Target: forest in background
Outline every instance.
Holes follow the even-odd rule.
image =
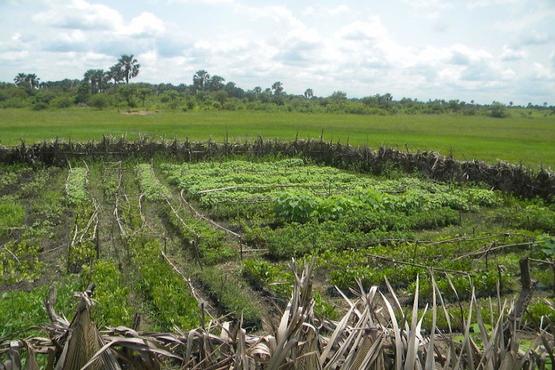
[[[217,74],[211,74],[204,70],[197,71],[192,78],[192,84],[185,84],[130,82],[139,75],[141,66],[133,55],[122,55],[116,64],[107,69],[91,69],[86,71],[82,79],[65,79],[58,81],[42,81],[35,73],[19,73],[14,79],[13,83],[4,82],[0,83],[0,108],[30,108],[34,110],[61,109],[77,106],[87,106],[99,109],[115,108],[130,109],[197,111],[231,111],[242,110],[276,112],[335,113],[383,115],[398,114],[435,114],[452,113],[471,116],[480,115],[502,118],[515,114],[520,117],[532,117],[535,111],[544,116],[555,114],[555,106],[549,106],[546,101],[540,105],[529,103],[525,106],[514,105],[512,101],[505,104],[495,101],[489,104],[478,104],[473,100],[469,101],[436,99],[425,101],[404,97],[396,100],[390,93],[369,95],[361,98],[348,97],[344,91],[336,91],[328,96],[319,96],[309,87],[302,95],[286,93],[284,84],[280,81],[276,81],[269,87],[256,86],[252,89],[245,89]]]

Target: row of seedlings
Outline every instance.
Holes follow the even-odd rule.
[[[170,195],[169,190],[159,185],[151,166],[147,164],[138,164],[131,169],[137,180],[140,193],[134,183],[126,176],[120,192],[116,193],[116,206],[114,211],[121,234],[128,249],[131,264],[136,272],[138,289],[144,292],[145,298],[155,312],[156,323],[162,330],[168,330],[176,326],[187,329],[197,326],[201,316],[197,298],[190,286],[187,278],[174,269],[164,252],[165,247],[164,236],[160,233],[156,224],[155,215],[150,215],[147,211],[148,206],[155,206],[160,203],[165,206],[165,201]]]
[[[8,195],[0,196],[0,239],[3,243],[0,252],[0,274],[2,284],[15,284],[23,282],[30,283],[42,277],[45,259],[51,264],[55,264],[55,252],[58,245],[52,241],[59,237],[63,237],[62,227],[64,210],[63,194],[60,190],[63,171],[57,168],[38,168],[32,175],[20,176],[17,188]]]
[[[45,284],[53,279],[54,275],[59,277],[60,269],[65,270],[65,266],[61,266],[59,241],[64,238],[64,216],[66,209],[63,190],[65,178],[62,168],[36,168],[32,177],[25,176],[27,180],[18,184],[17,189],[10,197],[11,211],[7,211],[0,205],[2,216],[20,214],[21,227],[18,233],[9,235],[10,239],[0,249],[0,266],[2,283],[5,288],[9,288],[9,284],[18,283],[17,287],[21,288],[21,283],[25,283],[28,288],[24,290],[9,290],[1,294],[0,305],[0,337],[16,334],[28,335],[38,332],[39,326],[48,323],[48,318],[41,303],[47,295],[50,287],[57,287],[56,311],[68,315],[74,311],[73,292],[81,290],[79,279],[72,276],[63,276],[54,282]],[[14,207],[19,212],[13,212]]]
[[[162,210],[164,215],[181,240],[185,242],[193,257],[187,262],[184,258],[181,262],[186,270],[190,272],[197,283],[220,310],[238,321],[242,318],[243,322],[248,328],[255,329],[261,327],[262,308],[250,290],[236,274],[231,266],[225,266],[220,264],[237,258],[239,249],[237,241],[230,239],[223,230],[196,216],[190,208],[185,207],[183,202],[176,206],[173,202],[170,189],[158,180],[151,165],[142,164],[138,166],[141,188],[145,197],[149,197],[151,201],[166,202]],[[153,194],[149,189],[157,189],[157,193]]]
[[[80,272],[83,265],[90,265],[99,254],[98,245],[98,226],[99,222],[98,211],[99,213],[98,205],[89,193],[87,187],[89,171],[88,167],[73,167],[69,169],[65,187],[67,205],[72,208],[74,219],[74,224],[69,244],[67,263],[68,268],[68,272],[75,273]]]
[[[122,325],[131,326],[134,310],[130,302],[130,288],[123,270],[124,263],[116,252],[114,236],[111,234],[111,240],[107,239],[110,226],[114,221],[113,211],[115,200],[115,195],[121,183],[121,163],[103,163],[94,163],[90,166],[89,177],[89,191],[98,204],[97,211],[98,224],[95,239],[95,246],[100,257],[91,264],[83,267],[80,275],[83,288],[91,284],[95,285],[94,295],[93,318],[98,326],[117,326]],[[104,248],[111,244],[114,248]]]
[[[538,231],[549,231],[550,220],[555,213],[540,201],[528,202],[505,197],[500,193],[478,187],[463,187],[437,183],[412,177],[387,179],[353,174],[333,168],[306,165],[303,161],[288,159],[283,161],[263,162],[230,161],[219,163],[170,164],[163,167],[170,181],[212,217],[231,224],[234,229],[245,234],[247,242],[262,249],[267,249],[272,260],[286,260],[292,257],[319,258],[321,270],[329,276],[329,283],[347,289],[360,280],[365,287],[384,284],[384,275],[411,294],[417,274],[425,273],[431,265],[437,270],[452,273],[451,282],[463,296],[457,299],[468,299],[473,284],[480,296],[496,295],[498,279],[502,292],[511,292],[515,286],[514,276],[518,270],[518,261],[516,257],[500,270],[494,262],[475,258],[458,258],[463,254],[493,245],[530,249],[531,257],[546,258],[537,248]],[[539,226],[530,226],[531,231],[517,229],[523,224],[501,224],[494,219],[483,229],[498,228],[499,237],[486,240],[478,236],[474,242],[419,243],[417,239],[424,232],[436,233],[438,239],[454,239],[443,230],[456,236],[471,224],[475,229],[476,219],[503,214],[515,205],[531,212],[542,209],[542,217],[528,217],[528,224],[542,222]],[[251,277],[250,281],[260,279],[273,291],[280,285],[278,272],[264,260],[243,267],[243,273]],[[455,300],[447,278],[441,278],[438,283],[447,291],[446,298]],[[513,212],[513,220],[523,220],[519,212]],[[431,291],[424,286],[424,293]],[[276,274],[278,281],[271,279]]]

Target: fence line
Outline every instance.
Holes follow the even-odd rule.
[[[485,184],[493,188],[525,197],[540,197],[550,200],[555,196],[555,174],[545,169],[534,170],[521,165],[515,165],[502,162],[488,164],[482,161],[461,161],[429,151],[421,152],[410,152],[389,148],[381,148],[374,150],[366,146],[353,146],[319,140],[305,140],[283,141],[259,139],[249,142],[225,143],[183,141],[153,141],[149,139],[141,139],[134,141],[104,137],[101,141],[95,142],[79,143],[56,141],[27,145],[23,143],[15,147],[0,147],[0,163],[20,163],[58,165],[63,166],[70,159],[86,156],[95,159],[121,160],[127,158],[151,158],[157,155],[177,160],[194,162],[204,160],[222,159],[233,156],[262,157],[266,156],[299,157],[312,162],[365,173],[381,174],[391,170],[399,170],[410,173],[419,173],[434,180],[459,183],[474,182]]]

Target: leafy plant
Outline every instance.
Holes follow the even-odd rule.
[[[281,193],[276,199],[274,208],[276,219],[282,222],[287,223],[295,222],[299,223],[303,223],[308,221],[318,205],[317,199],[309,192],[295,191]]]
[[[95,283],[95,289],[94,295],[96,303],[93,310],[93,317],[95,321],[104,326],[109,326],[130,325],[132,312],[128,302],[129,288],[126,286],[122,275],[115,263],[109,260],[98,260],[90,267],[85,267],[81,273],[81,290],[85,290],[90,283]]]
[[[132,260],[137,269],[140,276],[140,284],[145,294],[152,303],[157,312],[157,318],[162,328],[169,329],[176,325],[181,328],[186,329],[191,328],[198,324],[199,320],[199,309],[195,300],[182,278],[160,257],[161,246],[158,240],[146,238],[138,237],[129,240],[129,246],[132,252]]]
[[[252,295],[244,285],[232,274],[215,267],[206,267],[196,272],[195,276],[218,306],[226,313],[231,314],[234,319],[239,320],[242,318],[245,328],[252,329],[261,328],[261,324],[262,310],[257,304],[255,299],[252,299]]]
[[[160,183],[156,176],[152,167],[150,164],[138,164],[136,168],[138,179],[141,190],[147,199],[151,201],[159,201],[167,199],[171,195],[169,189]]]

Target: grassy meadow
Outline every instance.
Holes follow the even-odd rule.
[[[508,118],[500,119],[483,116],[467,116],[451,114],[427,115],[367,115],[272,112],[237,111],[233,112],[191,112],[163,111],[150,114],[129,114],[111,110],[96,110],[85,107],[61,110],[34,111],[25,109],[0,109],[0,145],[16,145],[23,140],[27,143],[56,138],[84,141],[98,139],[104,135],[125,136],[131,139],[142,135],[154,138],[203,140],[212,139],[220,142],[227,135],[232,140],[249,140],[258,136],[288,140],[292,139],[298,134],[299,138],[319,138],[323,130],[325,139],[358,145],[368,144],[374,148],[383,145],[416,150],[434,150],[444,154],[452,153],[456,158],[465,160],[478,159],[490,162],[501,160],[537,167],[541,166],[555,168],[555,116],[539,116],[525,117],[515,110]]]

